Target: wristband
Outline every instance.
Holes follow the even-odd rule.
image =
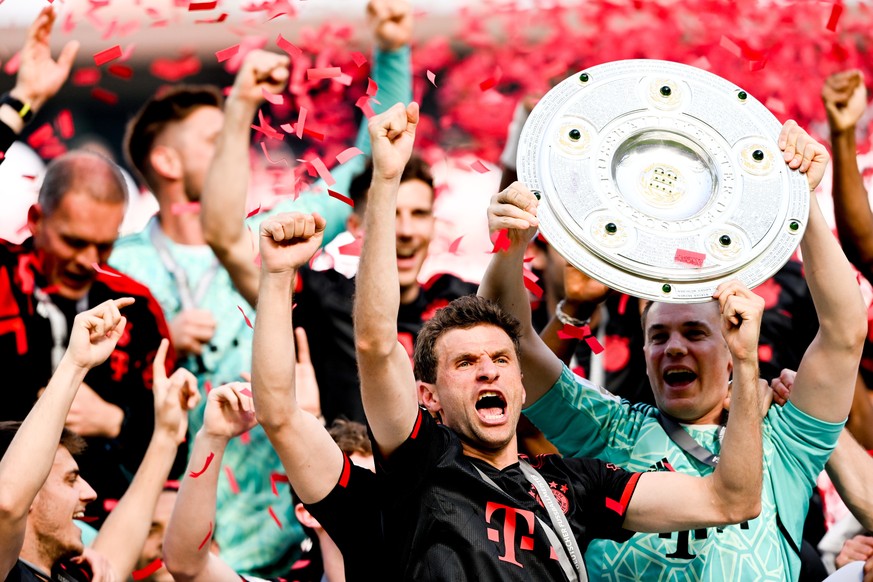
[[[29,103],[25,103],[18,99],[12,96],[8,92],[0,96],[0,106],[4,105],[9,105],[19,116],[26,124],[32,119],[34,112]]]
[[[583,320],[578,319],[569,315],[563,310],[566,300],[562,299],[557,305],[556,308],[555,315],[559,322],[565,325],[569,325],[575,327],[583,327],[590,324],[590,318]]]

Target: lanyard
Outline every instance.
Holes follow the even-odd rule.
[[[550,526],[537,516],[537,520],[543,528],[556,553],[560,564],[570,582],[588,582],[587,573],[577,541],[573,534],[568,521],[551,490],[541,475],[524,459],[520,457],[519,466],[522,472],[536,489],[553,525],[560,531],[560,538]],[[502,488],[474,464],[473,466],[484,481],[499,491],[503,492]]]
[[[658,422],[665,431],[670,439],[685,452],[701,462],[711,467],[715,467],[718,463],[720,456],[710,452],[702,446],[671,417],[659,410],[657,416]],[[718,433],[718,438],[720,444],[723,440],[726,424],[724,419],[719,426]]]
[[[48,293],[38,287],[34,287],[34,296],[37,301],[36,312],[49,322],[52,334],[52,340],[53,344],[51,354],[52,373],[55,372],[66,350],[68,343],[68,329],[67,318],[57,305],[52,301]],[[76,303],[76,314],[80,313],[88,309],[87,294]]]
[[[169,249],[168,238],[161,230],[156,219],[153,220],[149,228],[149,235],[162,263],[174,280],[178,289],[182,311],[195,308],[204,298],[208,289],[218,270],[218,259],[213,256],[211,265],[192,292],[187,275],[174,259]]]

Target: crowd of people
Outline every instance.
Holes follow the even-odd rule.
[[[128,124],[124,144],[126,164],[159,207],[142,230],[117,239],[129,194],[120,166],[93,151],[71,150],[50,162],[26,221],[31,236],[19,245],[0,240],[0,359],[12,373],[0,416],[0,579],[10,582],[45,580],[257,581],[262,580],[821,580],[840,567],[858,568],[856,579],[873,580],[873,409],[867,360],[873,352],[858,275],[873,280],[873,215],[856,157],[855,129],[868,107],[864,77],[855,70],[822,81],[833,153],[790,120],[777,139],[787,168],[804,175],[813,193],[833,157],[833,196],[838,238],[833,235],[814,195],[799,256],[755,290],[733,280],[720,285],[708,303],[654,303],[622,295],[569,266],[537,233],[539,197],[516,179],[513,154],[531,103],[521,103],[508,133],[501,186],[487,207],[487,230],[498,241],[478,285],[447,273],[421,280],[435,228],[435,184],[429,165],[414,153],[420,111],[413,99],[410,67],[412,12],[407,0],[371,0],[366,7],[373,45],[374,113],[362,120],[353,155],[301,194],[249,214],[251,125],[264,101],[285,91],[291,77],[288,56],[258,49],[247,53],[225,98],[216,87],[177,85],[147,100]],[[5,151],[66,81],[79,47],[71,41],[55,59],[49,46],[56,11],[44,8],[27,33],[14,87],[0,98],[0,151]],[[851,522],[826,520],[818,485],[825,476]],[[530,292],[530,264],[539,272],[540,294]]]

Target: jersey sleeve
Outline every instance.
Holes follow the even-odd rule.
[[[577,499],[583,499],[582,517],[591,538],[607,539],[623,543],[635,533],[622,527],[628,505],[632,497],[639,479],[642,473],[628,472],[612,463],[608,463],[595,459],[578,458],[565,460],[569,469],[574,473],[573,485]]]
[[[386,489],[383,493],[388,499],[412,490],[427,480],[430,471],[448,451],[451,445],[451,432],[439,426],[426,410],[419,408],[417,418],[409,437],[387,459],[378,452],[378,447],[374,447],[374,453],[378,473],[384,477]]]
[[[649,406],[641,404],[633,405],[585,379],[578,377],[565,366],[560,377],[548,392],[523,412],[564,455],[576,457],[598,457],[605,456],[623,465],[630,458],[635,440],[644,424]]]

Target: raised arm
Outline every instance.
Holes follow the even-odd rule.
[[[647,473],[642,475],[627,511],[624,527],[635,531],[656,532],[685,530],[736,523],[757,517],[761,510],[761,493],[763,474],[761,422],[762,392],[759,385],[757,351],[761,320],[765,301],[737,281],[730,281],[719,286],[714,296],[718,299],[722,316],[722,331],[732,356],[731,406],[719,460],[715,471],[704,478],[672,472]]]
[[[489,229],[493,234],[505,229],[509,242],[509,249],[494,253],[481,283],[478,294],[494,301],[520,321],[522,327],[521,340],[521,362],[526,393],[525,405],[530,406],[551,388],[560,375],[562,368],[562,362],[537,335],[532,325],[530,304],[523,277],[523,263],[526,246],[536,232],[537,221],[536,217],[537,199],[522,183],[516,182],[494,196],[488,209]]]
[[[92,548],[107,558],[119,580],[126,580],[133,571],[148,536],[155,507],[174,462],[178,447],[185,439],[187,431],[187,411],[196,406],[200,399],[196,378],[190,371],[180,368],[168,379],[166,375],[165,364],[169,341],[165,338],[161,343],[153,364],[154,379],[153,390],[155,413],[155,426],[149,446],[132,482],[101,528]]]
[[[408,107],[398,103],[386,112],[371,119],[369,125],[373,154],[373,178],[364,219],[364,240],[356,283],[354,310],[355,339],[364,409],[377,446],[386,458],[409,437],[418,413],[416,386],[406,349],[398,341],[397,321],[400,299],[400,287],[396,261],[396,201],[402,172],[411,154],[419,115],[418,104],[412,102]]]
[[[303,503],[314,503],[323,499],[336,486],[343,468],[343,454],[320,420],[301,408],[297,399],[296,372],[297,355],[292,324],[292,291],[297,270],[306,265],[321,243],[326,222],[319,216],[291,213],[278,215],[260,224],[261,273],[253,349],[253,389],[258,419],[278,454],[292,487]]]
[[[868,530],[873,530],[873,459],[858,443],[845,428],[839,438],[838,444],[827,463],[826,470],[842,499],[855,517]]]
[[[0,143],[0,151],[5,151],[13,138],[23,130],[27,120],[40,109],[60,89],[67,78],[79,48],[79,41],[71,41],[66,44],[56,61],[52,59],[50,46],[51,32],[56,16],[54,9],[50,6],[45,6],[29,28],[25,42],[20,54],[20,62],[15,85],[8,94],[24,106],[20,110],[10,104],[0,105],[0,121],[7,126],[11,136],[3,135],[1,139],[6,143]]]
[[[866,311],[853,270],[837,241],[831,233],[814,195],[811,200],[808,224],[801,245],[805,273],[820,324],[818,332],[802,358],[790,400],[797,408],[818,419],[829,422],[844,422],[850,410],[862,348],[867,329]],[[806,174],[811,192],[819,184],[828,160],[827,151],[793,121],[787,121],[783,128],[779,142],[789,167]]]
[[[867,279],[873,279],[873,214],[858,166],[856,148],[856,126],[867,107],[867,93],[862,72],[851,70],[828,76],[822,89],[822,98],[827,114],[830,129],[833,157],[833,185],[832,192],[837,230],[845,254]]]
[[[254,263],[255,253],[244,219],[246,212],[245,205],[250,173],[249,162],[250,126],[254,116],[264,99],[264,92],[277,93],[282,91],[287,83],[289,60],[287,56],[258,50],[248,53],[225,103],[225,120],[217,141],[215,154],[205,180],[201,204],[201,220],[205,238],[222,264],[228,271],[236,287],[251,305],[255,306],[257,298],[258,268]]]
[[[239,575],[210,550],[215,525],[216,491],[223,455],[231,438],[235,438],[256,425],[252,397],[246,394],[248,385],[243,383],[232,383],[214,389],[208,394],[203,426],[196,435],[192,449],[187,473],[183,479],[166,533],[163,548],[165,565],[177,582],[239,582]]]
[[[133,303],[132,297],[105,302],[76,316],[73,324],[68,348],[44,392],[26,417],[0,462],[0,576],[4,579],[17,560],[23,542],[27,516],[31,505],[50,472],[60,440],[65,419],[77,390],[89,370],[105,361],[113,351],[127,322],[118,309]]]

